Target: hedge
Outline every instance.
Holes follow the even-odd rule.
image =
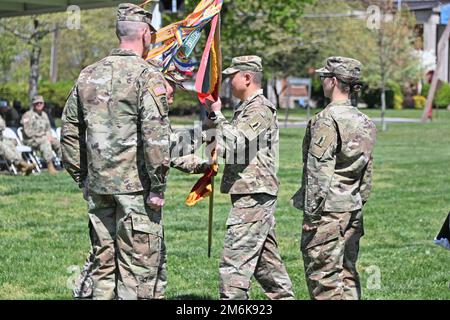
[[[47,103],[51,103],[58,109],[62,109],[64,107],[68,94],[69,94],[74,83],[71,81],[64,81],[53,83],[46,81],[39,82],[39,94],[43,96]],[[177,89],[175,96],[174,103],[170,108],[170,113],[173,115],[190,115],[199,111],[199,103],[195,93],[194,92]],[[28,99],[28,83],[0,83],[0,96],[10,102],[11,105],[14,100],[20,101],[24,109],[28,109],[29,104]],[[60,113],[62,110],[57,110],[56,113]]]

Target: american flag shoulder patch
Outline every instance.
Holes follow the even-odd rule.
[[[162,85],[158,85],[154,87],[153,86],[152,90],[155,96],[160,96],[165,94],[166,92],[165,87]]]

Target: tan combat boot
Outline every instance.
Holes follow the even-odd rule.
[[[37,168],[36,167],[36,164],[32,163],[28,163],[22,160],[18,163],[18,167],[23,175],[28,175],[32,173],[33,169]]]
[[[52,161],[48,161],[47,164],[47,168],[49,173],[53,175],[54,175],[58,172],[57,171],[54,166]]]

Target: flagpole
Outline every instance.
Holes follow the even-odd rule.
[[[213,219],[214,199],[214,176],[212,176],[211,179],[211,192],[209,196],[209,210],[208,229],[208,258],[212,257],[211,256],[212,238],[212,227]]]
[[[218,56],[218,67],[219,71],[217,76],[217,80],[215,92],[217,96],[216,101],[219,99],[222,79],[221,77],[222,73],[222,57],[220,45],[221,33],[220,35],[221,27],[221,23],[220,12],[217,17],[216,34],[215,32],[214,37],[218,42],[218,50],[216,53]],[[212,237],[213,210],[214,208],[214,188],[215,190],[214,181],[215,177],[216,176],[212,175],[211,180],[211,192],[209,202],[209,217],[208,240],[208,259],[211,255]],[[214,147],[212,155],[213,165],[217,165],[217,153]],[[221,3],[221,0],[216,0],[215,4]],[[214,144],[217,145],[217,141],[214,141]],[[211,24],[214,25],[214,23]]]

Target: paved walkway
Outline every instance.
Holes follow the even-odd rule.
[[[287,124],[287,128],[303,128],[307,126],[307,123],[306,118],[298,117],[289,117],[289,120]],[[386,123],[420,123],[421,121],[420,119],[410,118],[403,118],[387,117],[389,118],[385,118]],[[172,125],[173,130],[174,129],[178,129],[189,128],[192,126],[188,125]],[[279,127],[281,128],[285,128],[284,118],[279,117],[278,122]],[[377,124],[381,124],[381,118],[372,118],[373,121]]]
[[[307,127],[307,122],[305,118],[301,119],[302,118],[289,118],[289,122],[287,124],[287,128],[303,127]],[[420,119],[408,118],[385,118],[386,123],[420,123],[421,121]],[[285,124],[284,119],[279,119],[278,123],[280,128],[284,128]],[[381,124],[381,118],[372,118],[373,121],[377,124]]]

